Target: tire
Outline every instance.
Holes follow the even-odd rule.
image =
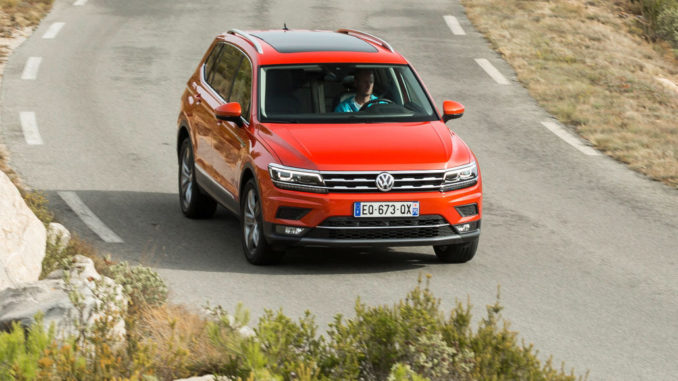
[[[459,244],[442,246],[434,246],[435,253],[439,260],[446,263],[464,263],[470,261],[474,256],[477,250],[479,239],[477,238],[473,240],[473,241]]]
[[[283,252],[273,250],[265,239],[263,232],[263,226],[262,207],[260,197],[254,179],[250,179],[244,186],[241,199],[241,219],[242,247],[246,258],[249,263],[256,265],[267,265],[276,263],[282,258]]]
[[[198,219],[210,218],[214,215],[217,205],[216,201],[210,196],[201,190],[196,180],[194,158],[190,139],[184,139],[181,145],[178,179],[180,204],[183,214],[189,218]]]

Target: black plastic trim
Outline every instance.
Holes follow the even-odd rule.
[[[322,239],[284,236],[275,233],[273,223],[264,222],[264,233],[268,243],[275,247],[283,248],[293,246],[337,247],[386,247],[409,246],[434,246],[456,244],[474,241],[480,236],[480,229],[475,231],[463,234],[456,234],[443,237],[408,239],[388,239],[352,240],[342,240]]]

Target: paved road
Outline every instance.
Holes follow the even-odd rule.
[[[526,341],[580,372],[591,369],[591,379],[673,379],[678,373],[678,263],[678,192],[637,175],[605,156],[586,156],[540,124],[551,119],[515,80],[515,74],[489,47],[464,16],[463,8],[454,0],[411,3],[405,0],[345,1],[338,3],[260,1],[232,3],[214,0],[170,2],[166,0],[90,0],[82,6],[59,0],[33,36],[10,57],[2,86],[1,137],[11,150],[12,163],[29,185],[47,192],[58,218],[70,228],[117,258],[153,265],[171,286],[173,300],[199,306],[206,301],[232,310],[242,300],[257,317],[265,307],[279,308],[295,316],[310,308],[324,327],[335,313],[351,314],[355,296],[370,304],[395,302],[414,286],[419,273],[433,273],[432,287],[448,310],[456,299],[470,296],[479,317],[493,300],[500,284],[506,316]],[[184,82],[215,35],[230,28],[282,27],[284,21],[291,28],[323,28],[355,27],[384,37],[413,62],[440,106],[443,99],[455,99],[467,105],[465,118],[448,123],[476,152],[485,178],[485,213],[481,243],[475,260],[463,265],[439,264],[430,248],[387,249],[368,252],[352,250],[295,250],[277,267],[250,267],[240,252],[238,223],[222,209],[212,221],[193,221],[182,218],[176,195],[175,123]],[[57,192],[73,192],[124,243],[106,243],[78,218]],[[33,111],[43,145],[27,145],[20,121],[20,112]],[[511,83],[499,86],[476,62],[476,58],[487,58]],[[42,57],[35,80],[21,80],[28,57]],[[456,15],[467,35],[453,35],[442,15]],[[54,22],[66,23],[54,39],[41,38]]]

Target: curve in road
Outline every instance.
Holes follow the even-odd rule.
[[[46,192],[59,219],[85,238],[120,258],[154,266],[170,285],[172,300],[198,306],[207,301],[232,309],[241,300],[257,317],[266,308],[284,307],[287,314],[298,317],[308,308],[317,315],[322,328],[336,312],[351,315],[355,296],[370,304],[394,303],[413,287],[420,272],[433,274],[432,287],[447,309],[468,295],[476,305],[492,304],[500,284],[505,315],[524,338],[541,350],[581,372],[589,368],[593,379],[668,379],[678,374],[678,319],[678,237],[678,195],[674,190],[646,179],[605,156],[585,154],[544,126],[555,121],[531,99],[511,69],[470,25],[459,2],[438,0],[414,4],[407,0],[335,3],[258,1],[231,6],[215,0],[189,2],[102,0],[70,2],[59,0],[33,36],[14,52],[7,65],[2,90],[2,138],[10,148],[13,165],[29,185]],[[374,251],[305,249],[292,251],[279,267],[250,267],[240,252],[238,222],[222,210],[210,221],[191,221],[181,217],[176,189],[175,123],[184,83],[215,35],[233,27],[242,29],[281,27],[285,22],[290,28],[329,29],[351,26],[383,37],[413,62],[438,103],[451,98],[466,104],[465,117],[449,124],[476,151],[484,176],[485,200],[483,234],[476,259],[464,265],[439,264],[430,248],[383,249]],[[106,242],[89,228],[60,195],[73,193],[122,243]],[[20,117],[22,112],[32,112],[42,144],[27,143]],[[21,79],[29,57],[41,57],[33,79]],[[498,84],[477,62],[489,63],[509,84]],[[54,23],[63,23],[54,38],[41,38]],[[443,16],[453,16],[463,33],[450,29],[451,18]]]

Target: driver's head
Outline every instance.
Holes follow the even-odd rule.
[[[364,96],[371,95],[373,91],[374,81],[374,75],[372,70],[366,69],[360,69],[356,71],[354,79],[356,90],[356,96]]]

